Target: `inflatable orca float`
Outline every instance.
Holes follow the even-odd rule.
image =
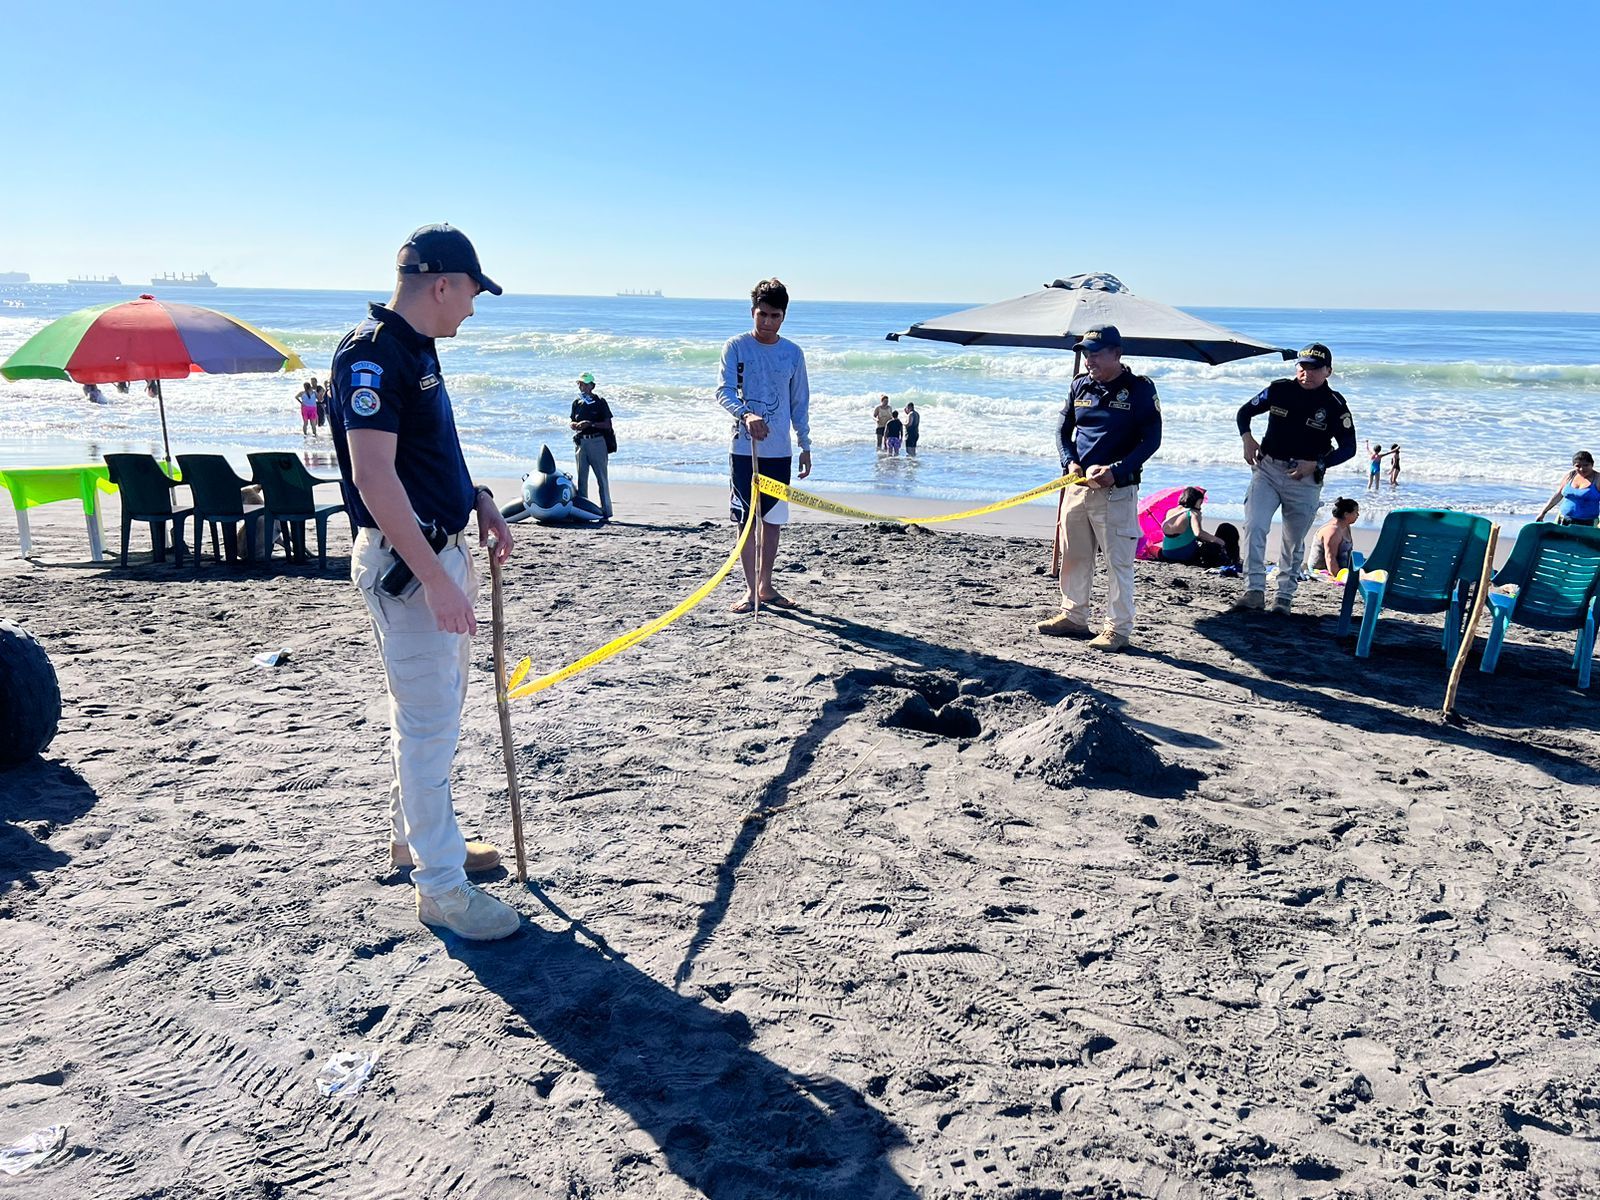
[[[606,519],[598,505],[578,495],[571,475],[558,469],[550,447],[544,445],[536,469],[523,477],[522,498],[502,507],[501,512],[508,522],[516,522],[531,518],[542,523],[598,523]]]

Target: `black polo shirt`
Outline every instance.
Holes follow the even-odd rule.
[[[613,415],[606,400],[597,393],[592,393],[586,398],[580,393],[571,404],[571,414],[569,420],[573,422],[584,421],[596,422],[613,419]],[[604,431],[595,430],[583,433],[574,431],[573,439],[576,444],[587,437],[604,437]]]
[[[1262,453],[1271,458],[1315,461],[1322,467],[1336,466],[1352,458],[1358,449],[1353,421],[1344,397],[1324,383],[1313,389],[1306,389],[1293,379],[1281,379],[1273,382],[1238,410],[1235,423],[1241,436],[1250,432],[1251,420],[1265,410],[1269,415],[1265,433],[1260,442]]]
[[[363,503],[352,477],[347,438],[348,429],[375,429],[397,435],[395,469],[415,513],[424,524],[435,523],[450,534],[466,528],[474,507],[474,486],[466,466],[433,339],[422,336],[393,310],[371,303],[368,318],[345,336],[335,353],[332,366],[329,422],[349,511],[357,526],[376,528],[378,523]]]

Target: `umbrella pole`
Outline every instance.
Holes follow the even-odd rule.
[[[164,456],[169,476],[172,463],[172,459],[164,406],[164,401],[160,379],[154,381],[163,437]]]
[[[1054,530],[1052,553],[1052,563],[1049,578],[1059,578],[1061,545],[1061,524],[1064,507],[1065,489],[1058,493],[1058,508]],[[1082,350],[1074,350],[1074,380],[1081,372]]]

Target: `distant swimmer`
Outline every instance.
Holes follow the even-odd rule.
[[[83,390],[84,399],[93,404],[104,405],[108,401],[97,384],[90,383],[83,385]]]
[[[1389,483],[1392,492],[1397,489],[1401,470],[1401,448],[1399,444],[1394,444],[1389,453],[1390,458]]]
[[[891,410],[891,416],[884,429],[884,443],[887,454],[891,457],[899,457],[904,431],[904,425],[898,412]]]
[[[880,453],[885,452],[886,428],[895,411],[889,404],[889,399],[887,395],[881,395],[878,406],[873,410],[872,414],[876,422],[876,443],[877,449]]]
[[[1296,378],[1275,380],[1238,410],[1236,422],[1251,477],[1245,500],[1247,548],[1245,558],[1246,589],[1236,607],[1261,611],[1265,606],[1266,544],[1273,517],[1281,511],[1282,529],[1274,612],[1287,614],[1291,609],[1304,556],[1307,536],[1320,506],[1322,483],[1326,469],[1352,459],[1358,450],[1353,420],[1343,395],[1327,386],[1333,371],[1331,351],[1321,343],[1311,343],[1298,354]],[[1251,433],[1251,421],[1263,412],[1268,414],[1267,428],[1260,444]]]
[[[771,582],[782,526],[788,522],[789,504],[762,493],[759,500],[751,495],[753,455],[758,457],[761,475],[788,483],[795,444],[799,449],[798,478],[805,479],[813,470],[809,421],[809,386],[804,354],[796,344],[778,335],[791,300],[784,283],[775,278],[760,281],[751,292],[753,331],[731,338],[722,349],[716,395],[719,405],[734,419],[730,464],[731,483],[730,518],[736,526],[743,526],[753,502],[760,504],[761,557],[757,563],[755,537],[748,540],[741,555],[747,594],[733,606],[733,612],[750,612],[758,602],[781,608],[795,607],[794,602],[778,593]]]
[[[913,402],[907,401],[904,409],[905,449],[907,456],[916,457],[920,431],[920,413],[916,410]]]
[[[1376,444],[1368,442],[1367,446],[1369,457],[1367,491],[1375,492],[1380,489],[1380,475],[1385,455],[1382,444]]]

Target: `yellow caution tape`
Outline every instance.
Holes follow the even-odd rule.
[[[667,627],[703,601],[726,578],[736,564],[752,532],[759,505],[752,504],[742,531],[726,561],[709,579],[670,611],[627,633],[558,670],[518,686],[531,669],[531,659],[523,658],[507,683],[507,699],[531,696],[610,658]],[[1064,476],[999,502],[961,512],[921,517],[905,517],[874,514],[819,497],[758,474],[755,484],[761,493],[818,510],[858,519],[915,525],[954,521],[999,511],[1083,482],[1082,475]]]
[[[513,686],[527,674],[532,662],[526,658],[519,664],[508,687],[507,698],[520,698],[533,695],[610,658],[665,628],[703,601],[727,576],[737,562],[752,531],[759,505],[751,504],[747,519],[735,546],[722,566],[703,584],[670,611],[623,635],[564,667],[513,690]],[[758,476],[758,482],[765,483],[764,479]]]
[[[1021,504],[1067,487],[1084,483],[1083,475],[1062,477],[1006,499],[981,507],[945,514],[912,517],[878,514],[837,503],[792,487],[774,479],[763,476],[758,477],[758,488],[767,495],[821,511],[863,520],[917,525],[956,521],[1003,510]]]

